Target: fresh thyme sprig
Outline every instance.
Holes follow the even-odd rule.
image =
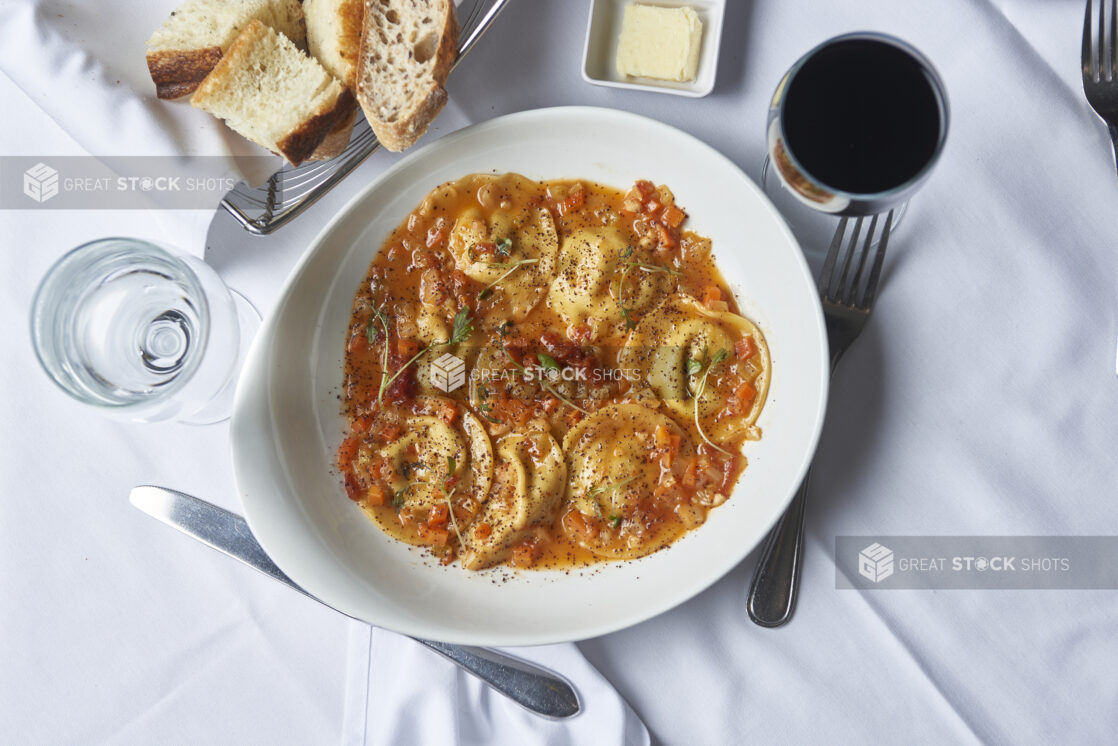
[[[378,405],[382,400],[384,393],[391,384],[414,362],[433,348],[437,346],[449,346],[463,342],[473,333],[473,327],[470,318],[470,309],[462,308],[456,314],[454,318],[450,338],[443,342],[438,342],[429,344],[414,355],[390,377],[387,376],[388,342],[386,317],[382,320],[385,330],[385,347],[383,357],[381,383],[377,398]]]
[[[693,398],[694,410],[694,421],[698,432],[703,441],[716,450],[728,456],[733,455],[711,441],[702,428],[699,417],[699,408],[700,400],[705,390],[709,375],[712,369],[727,358],[729,353],[724,349],[720,349],[710,361],[705,363],[694,359],[687,359],[687,371],[689,375],[697,375],[701,370],[702,374],[695,389]]]
[[[366,328],[366,337],[371,346],[375,342],[374,335],[374,322],[379,322],[384,334],[384,342],[382,356],[381,377],[381,381],[377,399],[378,404],[381,402],[383,393],[387,386],[386,381],[387,377],[389,333],[388,328],[388,316],[383,310],[377,309],[372,315]]]

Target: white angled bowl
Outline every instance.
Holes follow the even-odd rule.
[[[371,183],[324,228],[288,279],[278,304],[256,338],[238,388],[231,428],[235,476],[249,525],[269,556],[299,585],[333,607],[374,625],[423,638],[473,645],[533,645],[590,638],[641,622],[693,597],[734,567],[760,542],[788,504],[810,463],[822,427],[828,384],[827,346],[822,315],[810,272],[790,231],[757,186],[728,159],[693,137],[661,123],[622,111],[566,106],[512,114],[461,130],[417,150]],[[668,185],[691,217],[687,227],[713,239],[716,260],[742,308],[763,330],[771,350],[773,371],[769,398],[760,420],[763,440],[747,445],[748,467],[729,500],[711,513],[706,523],[668,548],[638,561],[604,564],[575,572],[494,570],[475,573],[438,565],[420,551],[386,537],[346,496],[334,465],[334,453],[346,431],[339,400],[345,337],[354,294],[385,237],[438,184],[480,171],[518,172],[535,179],[580,178],[627,189],[639,177]]]

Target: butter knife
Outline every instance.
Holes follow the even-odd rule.
[[[268,556],[252,534],[244,518],[198,498],[173,490],[155,486],[139,486],[132,489],[129,499],[133,506],[162,522],[223,553],[240,561],[318,602],[328,606],[292,581]],[[577,693],[566,679],[555,673],[536,665],[487,648],[454,645],[416,638],[411,638],[449,660],[523,707],[544,718],[558,720],[570,718],[578,714],[581,708]]]

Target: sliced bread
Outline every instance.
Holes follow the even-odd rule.
[[[380,143],[389,150],[401,151],[415,143],[427,130],[448,100],[444,85],[456,56],[458,27],[452,0],[366,0],[358,68],[357,98]]]
[[[357,68],[365,0],[304,0],[303,9],[306,20],[308,50],[328,71],[352,90],[356,90]],[[325,160],[339,155],[348,146],[355,118],[355,112],[329,133],[322,143],[311,156],[309,160]]]
[[[200,84],[191,99],[191,104],[225,120],[231,128],[250,140],[284,157],[295,166],[306,160],[338,124],[352,116],[356,104],[353,94],[314,60],[306,55],[289,39],[258,20],[252,20],[234,41],[215,68]]]
[[[305,44],[304,15],[298,0],[186,0],[147,41],[147,64],[159,98],[172,99],[191,94],[215,66],[244,27],[252,20],[258,20],[282,33],[300,45]]]
[[[357,66],[364,13],[364,0],[304,0],[303,9],[306,21],[307,50],[335,77],[352,89],[356,89]]]

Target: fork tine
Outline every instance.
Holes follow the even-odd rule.
[[[821,294],[825,297],[830,296],[830,285],[833,272],[840,249],[842,245],[846,227],[849,219],[846,217],[842,217],[833,238],[819,276],[819,287]]]
[[[894,217],[894,211],[890,210],[886,218],[871,272],[867,283],[861,307],[871,311],[872,309],[881,272]]]
[[[864,217],[858,217],[855,224],[849,243],[849,248],[846,252],[840,277],[838,286],[834,295],[835,299],[841,302],[846,293],[847,284],[847,280],[853,256],[857,248]]]
[[[1097,62],[1097,71],[1096,80],[1103,81],[1108,79],[1109,66],[1106,62],[1110,56],[1107,52],[1105,33],[1105,0],[1098,0],[1098,10],[1097,37],[1098,41],[1096,58]]]
[[[1116,12],[1116,7],[1115,0],[1110,0],[1110,47],[1106,58],[1107,62],[1107,67],[1108,79],[1114,79],[1118,74],[1118,66],[1115,59],[1118,55],[1118,12]]]
[[[878,221],[879,215],[874,215],[870,223],[863,245],[854,277],[848,288],[843,302],[850,305],[856,305],[858,293],[860,287],[867,258],[870,252],[872,241]]]
[[[1091,15],[1092,0],[1087,0],[1084,27],[1081,58],[1082,60],[1084,79],[1089,76],[1093,79],[1094,75],[1092,61],[1092,54]]]

